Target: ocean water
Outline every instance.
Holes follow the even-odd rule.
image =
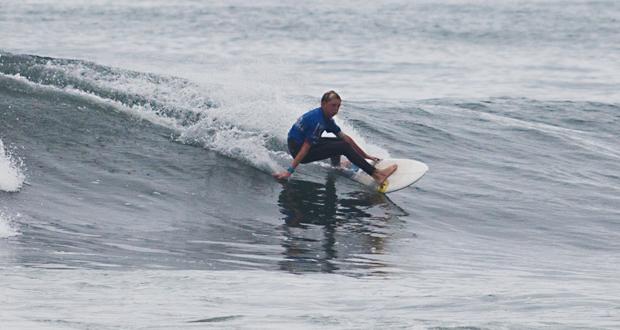
[[[0,329],[317,329],[616,329],[620,327],[620,28],[620,3],[613,1],[388,1],[380,2],[214,1],[38,1],[0,1]],[[289,165],[284,137],[297,116],[317,106],[322,93],[333,88],[345,99],[336,121],[373,155],[418,159],[431,169],[415,186],[386,196],[374,193],[318,164],[302,165],[288,183],[276,182],[270,174]]]

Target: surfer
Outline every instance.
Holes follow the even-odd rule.
[[[347,135],[338,127],[333,118],[338,113],[341,103],[341,98],[335,91],[328,91],[322,96],[321,107],[308,111],[299,118],[289,131],[287,142],[289,151],[294,159],[286,171],[272,174],[277,179],[287,179],[294,173],[297,166],[301,163],[303,164],[330,158],[334,167],[340,165],[340,156],[345,155],[349,161],[357,166],[372,177],[380,185],[392,174],[396,171],[398,165],[393,165],[383,169],[378,169],[365,160],[368,159],[378,163],[379,158],[369,155],[359,147],[353,139]],[[320,137],[324,131],[335,134],[338,138]]]

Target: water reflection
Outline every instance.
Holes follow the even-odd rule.
[[[308,272],[321,272],[375,270],[387,266],[371,255],[382,254],[387,240],[400,222],[399,216],[406,215],[403,210],[390,201],[385,195],[372,192],[353,192],[337,194],[335,174],[331,173],[327,176],[325,184],[298,180],[292,180],[284,184],[278,202],[285,223],[282,228],[285,259],[280,264],[281,269],[295,273]]]

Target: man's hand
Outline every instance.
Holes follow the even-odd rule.
[[[272,176],[278,180],[283,180],[288,179],[291,175],[291,173],[287,171],[283,171],[281,172],[272,174]]]

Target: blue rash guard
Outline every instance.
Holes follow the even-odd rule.
[[[336,125],[335,120],[326,118],[323,113],[320,107],[309,111],[302,115],[290,129],[288,135],[288,140],[294,140],[300,147],[306,139],[313,145],[318,142],[323,132],[326,131],[338,135],[341,131],[340,127]]]

